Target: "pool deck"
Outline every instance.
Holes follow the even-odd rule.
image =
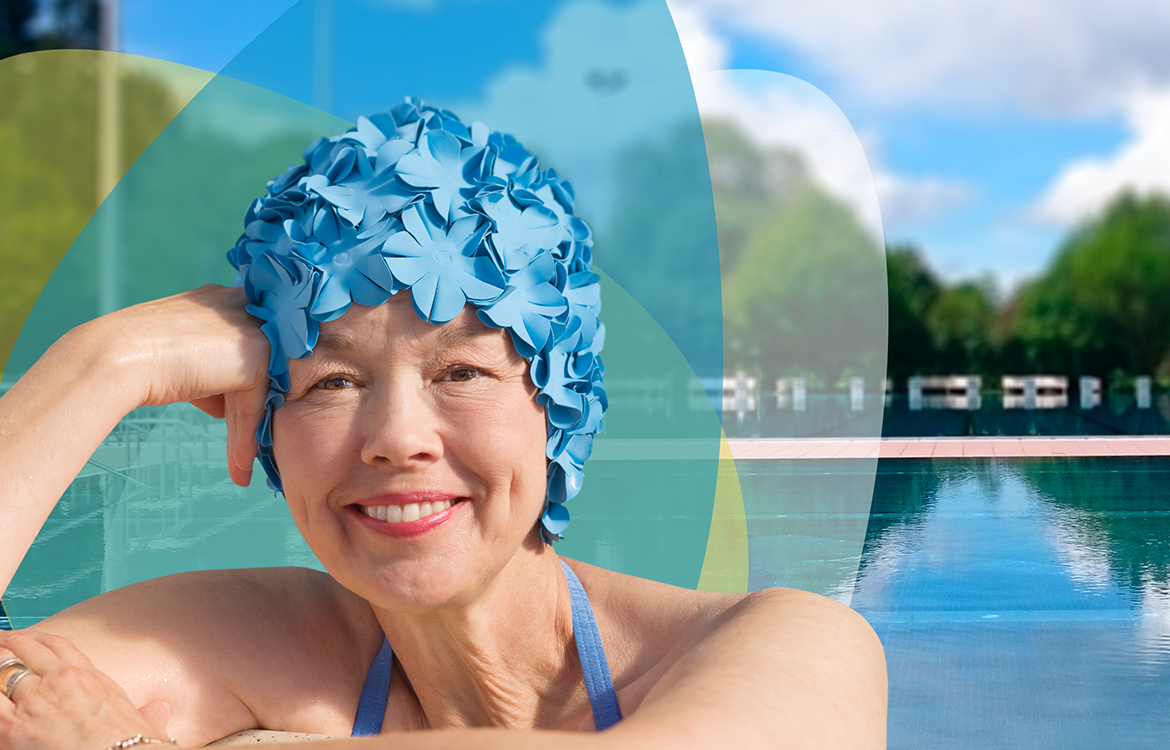
[[[1111,457],[1170,456],[1170,436],[1088,436],[1084,437],[1017,437],[907,438],[867,439],[848,438],[758,439],[729,439],[728,444],[735,460],[767,459],[914,458],[1087,457]]]
[[[910,459],[1057,457],[1135,457],[1170,456],[1170,436],[1087,436],[1083,437],[1002,437],[918,438],[729,438],[726,442],[731,454],[724,450],[719,458],[740,460],[905,458]],[[594,444],[593,461],[661,460],[708,460],[711,456],[712,442],[692,439],[608,439],[603,436]]]

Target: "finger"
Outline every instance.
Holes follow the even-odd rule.
[[[35,690],[34,683],[42,680],[43,678],[33,670],[27,668],[19,672],[8,677],[0,687],[0,693],[14,704],[18,702],[18,696],[22,693],[28,690]]]
[[[215,419],[223,419],[225,416],[225,400],[223,395],[217,395],[193,400],[189,403]]]
[[[43,674],[53,672],[60,668],[62,661],[51,649],[27,631],[16,631],[6,632],[0,631],[0,647],[10,651],[36,673]]]
[[[29,667],[11,652],[7,650],[0,650],[0,703],[5,702],[6,692],[10,683],[14,688],[18,680],[23,680],[27,674],[31,674]]]
[[[243,391],[227,394],[228,448],[229,471],[232,479],[237,485],[246,486],[250,483],[255,459],[257,454],[256,431],[265,412],[265,404],[268,388],[266,381],[262,385]]]
[[[90,659],[69,639],[58,635],[32,630],[27,630],[23,633],[37,641],[53,652],[56,657],[66,664],[83,669],[92,669],[93,665]]]
[[[139,711],[142,716],[153,726],[157,729],[160,735],[169,736],[167,729],[170,720],[171,712],[170,706],[167,702],[160,700],[156,700],[142,707]]]

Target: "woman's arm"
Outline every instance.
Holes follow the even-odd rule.
[[[327,741],[310,746],[324,750],[344,749],[429,750],[433,748],[475,748],[479,750],[544,750],[550,747],[590,750],[631,750],[660,747],[694,750],[728,746],[737,750],[807,748],[814,750],[863,750],[886,747],[887,680],[883,647],[870,625],[854,611],[825,597],[790,589],[775,589],[753,593],[728,610],[708,633],[669,666],[635,711],[612,729],[602,733],[550,732],[512,733],[493,730],[470,730],[459,732],[423,732],[358,740]],[[272,744],[272,750],[292,750],[306,745]]]
[[[790,589],[772,589],[751,594],[724,614],[713,630],[672,664],[629,720],[613,729],[624,736],[616,746],[644,747],[659,743],[681,748],[732,747],[743,750],[750,748],[848,748],[852,750],[886,747],[887,680],[882,644],[868,623],[854,611],[826,597]]]
[[[880,748],[885,746],[886,676],[882,646],[868,624],[851,610],[822,597],[790,589],[754,593],[726,610],[702,636],[680,650],[626,719],[607,732],[511,732],[488,729],[405,733],[366,739],[324,741],[311,747],[409,750],[431,748],[546,748],[550,746],[599,750],[667,746],[683,749],[731,746],[737,748]],[[192,746],[252,725],[282,726],[320,734],[337,733],[337,715],[351,716],[359,685],[346,679],[369,662],[380,641],[363,631],[350,631],[338,623],[362,621],[352,613],[326,625],[272,610],[282,606],[298,611],[320,610],[320,602],[286,594],[313,590],[313,580],[290,580],[282,570],[272,580],[261,570],[201,574],[138,585],[160,587],[157,592],[129,589],[122,596],[149,595],[159,607],[167,607],[170,599],[208,602],[206,617],[190,618],[191,604],[173,608],[191,624],[169,623],[170,634],[191,631],[190,638],[157,638],[159,609],[146,610],[150,626],[134,628],[134,609],[125,608],[124,620],[108,620],[110,601],[94,606],[95,619],[83,607],[63,614],[59,626],[130,694],[130,707],[166,699],[176,707],[170,730]],[[256,605],[244,621],[223,622],[216,602],[236,611],[242,600]],[[257,627],[272,628],[264,640],[272,650],[255,654],[256,639],[244,635]],[[324,708],[334,714],[331,724],[307,725],[307,712]],[[245,699],[263,683],[267,704],[259,714]],[[321,630],[331,633],[314,648],[303,648]],[[335,696],[336,706],[321,707],[320,695]],[[236,587],[238,596],[224,596],[227,586]],[[240,700],[240,682],[252,685]],[[316,596],[330,597],[329,582]],[[347,606],[344,593],[333,610]],[[142,671],[142,663],[153,664],[157,669]],[[231,639],[233,628],[245,637]]]
[[[488,729],[408,733],[357,740],[333,740],[312,744],[271,744],[263,747],[280,750],[310,747],[326,750],[434,750],[443,749],[508,750],[546,750],[550,747],[586,750],[638,750],[661,747],[693,750],[727,746],[737,750],[807,748],[817,750],[864,750],[886,746],[887,681],[883,648],[869,624],[851,610],[827,598],[795,590],[777,589],[754,593],[729,610],[715,628],[668,668],[631,715],[607,732],[510,732]]]
[[[233,480],[247,485],[255,449],[254,434],[267,390],[266,371],[268,347],[257,321],[245,312],[243,290],[207,286],[197,290],[122,310],[75,328],[57,341],[0,401],[0,519],[0,593],[6,590],[20,563],[58,499],[119,420],[137,406],[191,401],[217,416],[226,416],[229,424],[229,466]]]
[[[363,675],[382,644],[382,633],[367,604],[322,573],[300,567],[192,572],[146,581],[94,597],[49,618],[24,633],[64,636],[90,659],[96,669],[119,684],[135,707],[162,701],[170,706],[169,732],[188,746],[199,746],[247,728],[272,727],[318,734],[346,734],[352,724]]]

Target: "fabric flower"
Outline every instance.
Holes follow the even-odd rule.
[[[533,260],[529,266],[512,278],[504,292],[493,302],[479,310],[477,314],[480,320],[489,326],[508,329],[518,352],[530,361],[547,343],[552,331],[552,319],[568,308],[563,294],[550,282],[554,272],[552,258],[547,253]]]
[[[426,201],[433,206],[444,222],[456,219],[466,214],[463,205],[474,193],[473,187],[463,174],[466,161],[476,155],[473,149],[468,149],[466,154],[459,139],[450,133],[440,130],[427,132],[420,137],[417,149],[400,158],[396,167],[399,179],[415,189],[428,191]]]
[[[488,225],[474,215],[454,222],[448,230],[433,222],[421,206],[414,204],[402,213],[401,219],[405,230],[392,235],[386,241],[382,251],[388,255],[385,262],[396,280],[404,287],[410,287],[414,308],[424,320],[438,324],[448,322],[459,314],[466,302],[484,303],[496,299],[504,289],[503,280],[489,258],[474,256]]]
[[[265,321],[261,328],[270,342],[269,375],[274,384],[282,391],[288,391],[287,364],[289,359],[298,359],[308,356],[315,345],[318,334],[318,324],[309,315],[320,273],[308,262],[296,256],[279,257],[265,252],[249,266],[245,281],[246,295],[251,303],[247,307],[248,312]]]
[[[512,199],[511,191],[490,193],[473,201],[471,207],[487,216],[492,221],[492,230],[488,235],[488,244],[501,268],[507,273],[514,273],[525,266],[540,253],[556,247],[561,239],[562,231],[556,216],[550,209],[538,203],[522,206]]]
[[[323,243],[301,251],[304,258],[314,264],[321,272],[323,281],[309,313],[317,321],[327,321],[337,319],[349,309],[352,303],[368,306],[376,306],[386,302],[397,289],[389,275],[369,275],[370,260],[379,260],[379,251],[384,241],[380,231],[389,221],[361,232],[326,209],[322,211],[314,226],[314,237]]]

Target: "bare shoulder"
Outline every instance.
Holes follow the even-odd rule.
[[[244,728],[262,726],[319,731],[352,714],[364,672],[381,643],[381,631],[367,604],[321,572],[300,568],[272,568],[184,573],[147,581],[103,594],[45,620],[36,629],[68,637],[102,670],[118,681],[137,704],[163,699],[172,706],[173,731],[206,742]]]
[[[306,568],[284,567],[190,572],[157,578],[118,589],[81,603],[43,621],[37,628],[45,631],[68,630],[78,637],[157,637],[164,633],[171,642],[181,642],[187,635],[206,643],[207,635],[216,634],[218,643],[237,639],[246,644],[250,634],[263,630],[264,637],[279,643],[289,638],[299,638],[320,628],[357,634],[366,626],[377,626],[367,605],[324,573]]]
[[[745,747],[884,747],[887,685],[883,647],[873,630],[859,614],[835,601],[809,592],[779,588],[744,594],[705,593],[668,586],[573,563],[595,605],[604,636],[607,623],[616,652],[611,662],[623,710],[629,717],[621,731],[657,741],[676,731],[684,747],[712,732],[704,741],[711,746],[736,742]]]

